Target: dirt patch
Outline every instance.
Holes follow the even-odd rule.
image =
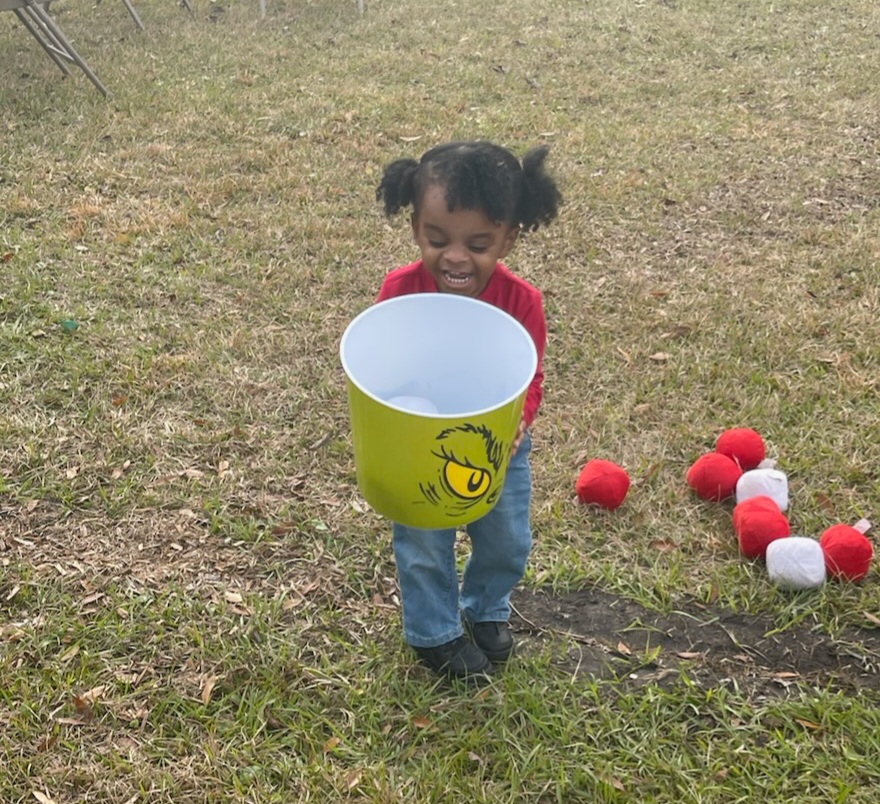
[[[731,613],[694,602],[684,610],[661,615],[630,601],[593,588],[556,597],[539,591],[517,590],[512,599],[515,615],[511,622],[525,643],[557,639],[561,651],[555,662],[561,670],[578,675],[585,674],[604,679],[615,678],[638,684],[672,681],[684,672],[700,686],[734,685],[753,694],[779,695],[790,687],[805,684],[880,691],[880,630],[851,629],[835,639],[798,625],[776,634],[776,624],[768,618]]]

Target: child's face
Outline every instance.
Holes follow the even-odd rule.
[[[427,188],[419,206],[418,213],[413,215],[412,221],[414,236],[426,268],[435,280],[439,291],[474,297],[482,293],[494,272],[497,262],[508,254],[516,240],[518,229],[506,223],[493,223],[482,211],[469,209],[448,210],[444,186],[432,185]]]

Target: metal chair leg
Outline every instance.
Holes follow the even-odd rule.
[[[64,74],[69,77],[71,73],[65,62],[58,54],[55,47],[46,42],[44,38],[44,33],[32,22],[28,13],[29,9],[14,8],[14,11],[17,17]]]
[[[122,0],[136,24],[142,31],[146,29],[142,21],[130,0]]]
[[[106,97],[110,94],[85,61],[81,58],[59,27],[41,5],[33,0],[28,0],[28,7],[41,23],[61,45],[70,61],[75,62],[98,90]]]

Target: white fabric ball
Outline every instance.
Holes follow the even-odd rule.
[[[791,536],[774,540],[768,545],[766,553],[766,566],[770,579],[780,587],[796,590],[813,589],[821,587],[826,579],[826,568],[823,550],[817,540],[801,536]]]
[[[743,473],[737,482],[735,494],[737,503],[758,496],[767,496],[774,500],[783,512],[787,510],[789,504],[788,477],[780,470],[769,468],[758,468]]]
[[[389,405],[417,414],[438,414],[439,411],[436,405],[430,400],[424,397],[416,396],[401,395],[388,400]]]

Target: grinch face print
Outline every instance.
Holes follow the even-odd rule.
[[[438,434],[432,455],[437,459],[432,478],[421,481],[419,487],[425,500],[432,505],[445,509],[450,518],[459,518],[478,503],[494,504],[501,491],[501,485],[497,481],[504,459],[511,445],[500,442],[488,427],[466,423],[456,427],[443,430]]]

